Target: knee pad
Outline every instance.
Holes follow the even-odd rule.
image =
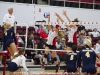
[[[58,61],[57,60],[56,56],[54,59],[53,57],[54,61]]]
[[[47,58],[48,56],[49,55],[45,54],[44,57]]]

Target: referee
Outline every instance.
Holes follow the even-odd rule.
[[[3,23],[6,23],[4,22],[9,23],[10,23],[11,26],[14,27],[14,32],[15,30],[15,22],[16,24],[15,20],[15,16],[13,14],[13,8],[11,7],[8,8],[8,13],[4,15]]]

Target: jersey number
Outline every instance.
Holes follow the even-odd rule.
[[[90,57],[90,53],[88,52],[87,51],[85,55],[88,57],[86,58]]]
[[[74,55],[71,55],[70,60],[73,60],[74,59]]]

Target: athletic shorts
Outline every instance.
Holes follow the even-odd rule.
[[[47,44],[45,45],[51,49],[56,49],[56,46],[54,45],[49,45]]]
[[[85,73],[95,74],[97,71],[95,65],[96,64],[86,64],[88,65],[83,65],[82,68],[82,72]]]
[[[12,42],[13,44],[13,40],[12,39],[8,39],[5,44],[7,48],[8,47],[9,47]]]
[[[76,65],[69,64],[68,63],[66,67],[68,73],[69,72],[76,72],[77,70]]]
[[[8,65],[8,70],[11,72],[17,71],[19,68],[16,63],[12,62],[11,61]]]

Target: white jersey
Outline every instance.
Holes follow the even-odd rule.
[[[24,71],[28,71],[28,70],[25,63],[26,62],[26,58],[22,55],[19,56],[12,60],[12,62],[16,63],[18,67],[19,66],[24,66],[22,67],[26,70]]]
[[[47,38],[47,42],[45,42],[49,45],[53,45],[53,41],[54,39],[57,35],[56,31],[49,31],[48,37]]]
[[[74,34],[77,30],[77,28],[69,28],[68,33],[68,38],[69,38],[68,42],[73,42],[73,38]]]
[[[8,12],[7,14],[5,14],[3,21],[4,22],[10,23],[12,27],[13,25],[14,27],[15,17],[13,14],[11,16]]]

